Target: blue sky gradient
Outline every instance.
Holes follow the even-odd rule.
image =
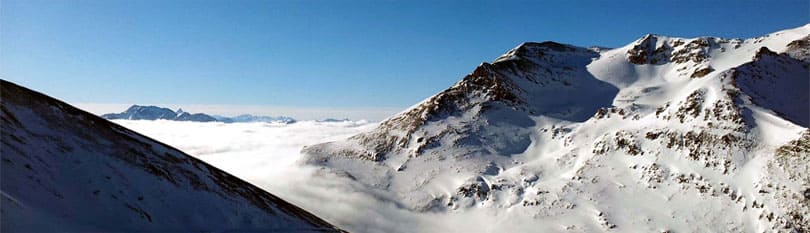
[[[810,1],[553,1],[549,2],[441,1],[180,1],[117,1],[1,0],[0,5],[0,77],[73,103],[170,104],[326,107],[407,107],[451,85],[481,62],[488,61],[524,41],[555,41],[583,46],[621,47],[647,33],[685,37],[712,36],[746,38],[807,24],[810,20]]]

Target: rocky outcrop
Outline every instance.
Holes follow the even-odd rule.
[[[787,46],[785,53],[789,56],[795,59],[800,60],[807,63],[810,63],[810,36],[806,36],[806,37],[790,42]]]

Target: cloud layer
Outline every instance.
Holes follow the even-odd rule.
[[[525,214],[512,214],[483,209],[463,212],[441,213],[417,213],[400,207],[385,194],[376,192],[326,169],[301,165],[295,162],[300,158],[300,151],[303,146],[342,139],[373,128],[376,124],[363,121],[330,123],[306,121],[288,125],[261,123],[232,123],[234,124],[167,121],[162,120],[154,121],[115,120],[114,122],[168,144],[248,181],[301,207],[308,210],[332,223],[352,232],[490,232],[539,230],[537,220],[526,219]],[[534,224],[516,224],[521,222]]]

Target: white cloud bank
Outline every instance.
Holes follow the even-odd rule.
[[[360,132],[373,128],[376,124],[362,121],[354,122],[325,123],[306,121],[288,125],[260,123],[202,123],[196,122],[115,120],[114,122],[168,144],[248,181],[301,207],[348,231],[357,233],[370,232],[522,232],[555,228],[557,224],[540,222],[536,219],[527,218],[525,214],[498,212],[483,208],[475,211],[443,213],[418,213],[399,207],[384,194],[376,193],[349,179],[330,172],[324,169],[301,165],[295,162],[301,157],[300,152],[302,146],[343,139]]]

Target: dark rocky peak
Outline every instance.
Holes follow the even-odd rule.
[[[542,42],[527,42],[523,43],[517,47],[518,53],[519,55],[522,51],[541,50],[549,50],[559,52],[570,52],[575,51],[579,48],[574,46],[559,43],[551,41],[546,41]]]
[[[459,91],[482,91],[488,98],[486,99],[497,101],[502,101],[513,105],[522,102],[515,92],[521,89],[511,81],[511,80],[499,74],[499,68],[502,68],[497,64],[495,65],[487,63],[482,63],[470,74],[464,77],[457,87],[461,87]]]
[[[164,108],[155,106],[144,106],[134,105],[128,109],[127,112],[136,113],[160,113],[168,115],[172,115],[168,113],[177,114],[172,110],[168,108]]]
[[[646,34],[632,43],[634,47],[644,48],[649,49],[655,49],[658,42],[662,40],[666,40],[668,38],[661,35],[655,34]]]
[[[632,43],[634,43],[634,45],[648,45],[652,44],[654,46],[657,41],[661,36],[661,35],[649,33],[647,34],[646,34]]]
[[[170,109],[151,105],[132,105],[131,107],[127,109],[128,112],[147,111],[168,111],[175,112]]]
[[[648,34],[633,43],[633,47],[627,51],[629,61],[634,64],[663,64],[669,61],[669,57],[672,51],[671,46],[665,43],[659,46],[660,36],[653,34]]]
[[[490,63],[484,62],[482,63],[474,69],[475,70],[468,75],[468,76],[481,77],[489,76],[491,74],[491,70],[490,68],[492,65]]]
[[[482,102],[495,101],[502,102],[508,105],[516,107],[524,101],[515,93],[521,89],[515,85],[511,80],[501,75],[497,72],[498,66],[485,62],[478,66],[474,71],[467,75],[455,85],[436,95],[414,108],[400,115],[382,123],[382,125],[386,125],[397,128],[404,128],[407,132],[411,132],[428,121],[459,113],[467,110],[476,104]]]
[[[133,105],[125,111],[121,113],[116,113],[106,114],[102,115],[103,118],[110,119],[121,119],[142,120],[173,119],[178,115],[172,110],[167,108],[163,108],[155,106],[147,106]]]
[[[121,113],[114,113],[101,115],[104,118],[113,120],[116,119],[143,120],[166,120],[189,121],[206,122],[217,121],[215,118],[205,114],[199,113],[194,114],[186,112],[181,109],[174,111],[168,108],[153,106],[149,106],[133,105],[125,111]]]
[[[525,42],[512,49],[495,59],[495,63],[516,59],[520,59],[537,60],[543,58],[547,58],[544,60],[548,60],[558,54],[583,53],[591,52],[591,50],[571,45],[558,43],[551,41],[546,41],[544,42]]]
[[[778,56],[780,55],[773,51],[772,51],[766,47],[761,47],[757,52],[754,57],[754,61],[762,59],[767,56],[774,57]]]
[[[137,105],[133,105],[131,106],[124,111],[127,112],[135,112],[145,107],[148,107],[146,106]]]

